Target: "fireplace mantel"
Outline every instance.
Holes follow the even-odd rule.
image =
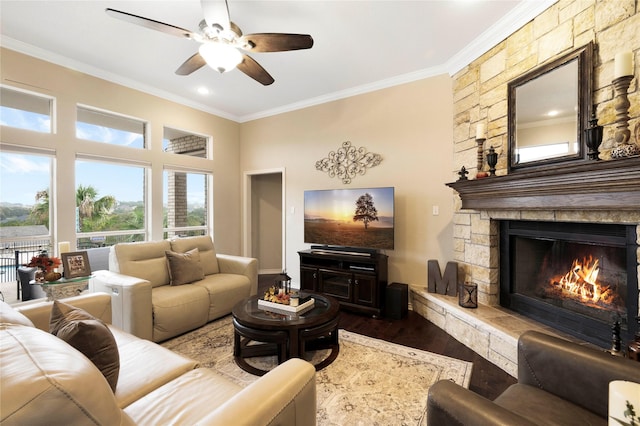
[[[640,157],[607,161],[590,161],[577,164],[556,166],[548,169],[531,171],[519,171],[503,176],[495,176],[472,180],[462,180],[445,184],[459,193],[462,201],[462,209],[491,210],[640,210]]]

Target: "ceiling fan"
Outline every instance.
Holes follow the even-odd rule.
[[[313,47],[313,40],[310,35],[277,33],[260,33],[243,35],[241,30],[230,18],[227,0],[201,0],[204,18],[199,25],[199,30],[195,32],[151,19],[109,8],[104,11],[111,16],[131,23],[179,37],[194,40],[200,43],[199,51],[186,60],[175,72],[179,75],[189,75],[207,64],[221,73],[237,68],[248,76],[264,85],[271,85],[274,81],[273,77],[257,62],[241,50],[252,52],[275,52],[306,49]]]

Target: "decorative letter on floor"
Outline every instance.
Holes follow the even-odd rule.
[[[438,261],[436,260],[428,260],[428,292],[449,295],[454,297],[457,293],[458,269],[457,262],[448,262],[446,266],[444,276],[442,276]]]

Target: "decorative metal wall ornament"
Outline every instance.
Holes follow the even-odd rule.
[[[368,152],[365,147],[357,148],[351,145],[351,141],[345,141],[340,148],[335,151],[331,151],[328,156],[316,162],[316,169],[328,173],[329,177],[337,177],[342,180],[342,184],[349,184],[358,175],[364,175],[367,169],[379,165],[382,160],[381,155]]]

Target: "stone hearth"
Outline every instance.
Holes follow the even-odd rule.
[[[565,338],[586,345],[593,346],[588,343],[579,341],[569,336],[564,335],[549,327],[498,306],[479,305],[478,309],[467,309],[459,306],[457,297],[446,296],[427,292],[426,289],[419,289],[413,288],[411,294],[411,302],[413,310],[439,327],[468,347],[512,376],[517,378],[517,341],[521,334],[528,330],[535,330]]]

